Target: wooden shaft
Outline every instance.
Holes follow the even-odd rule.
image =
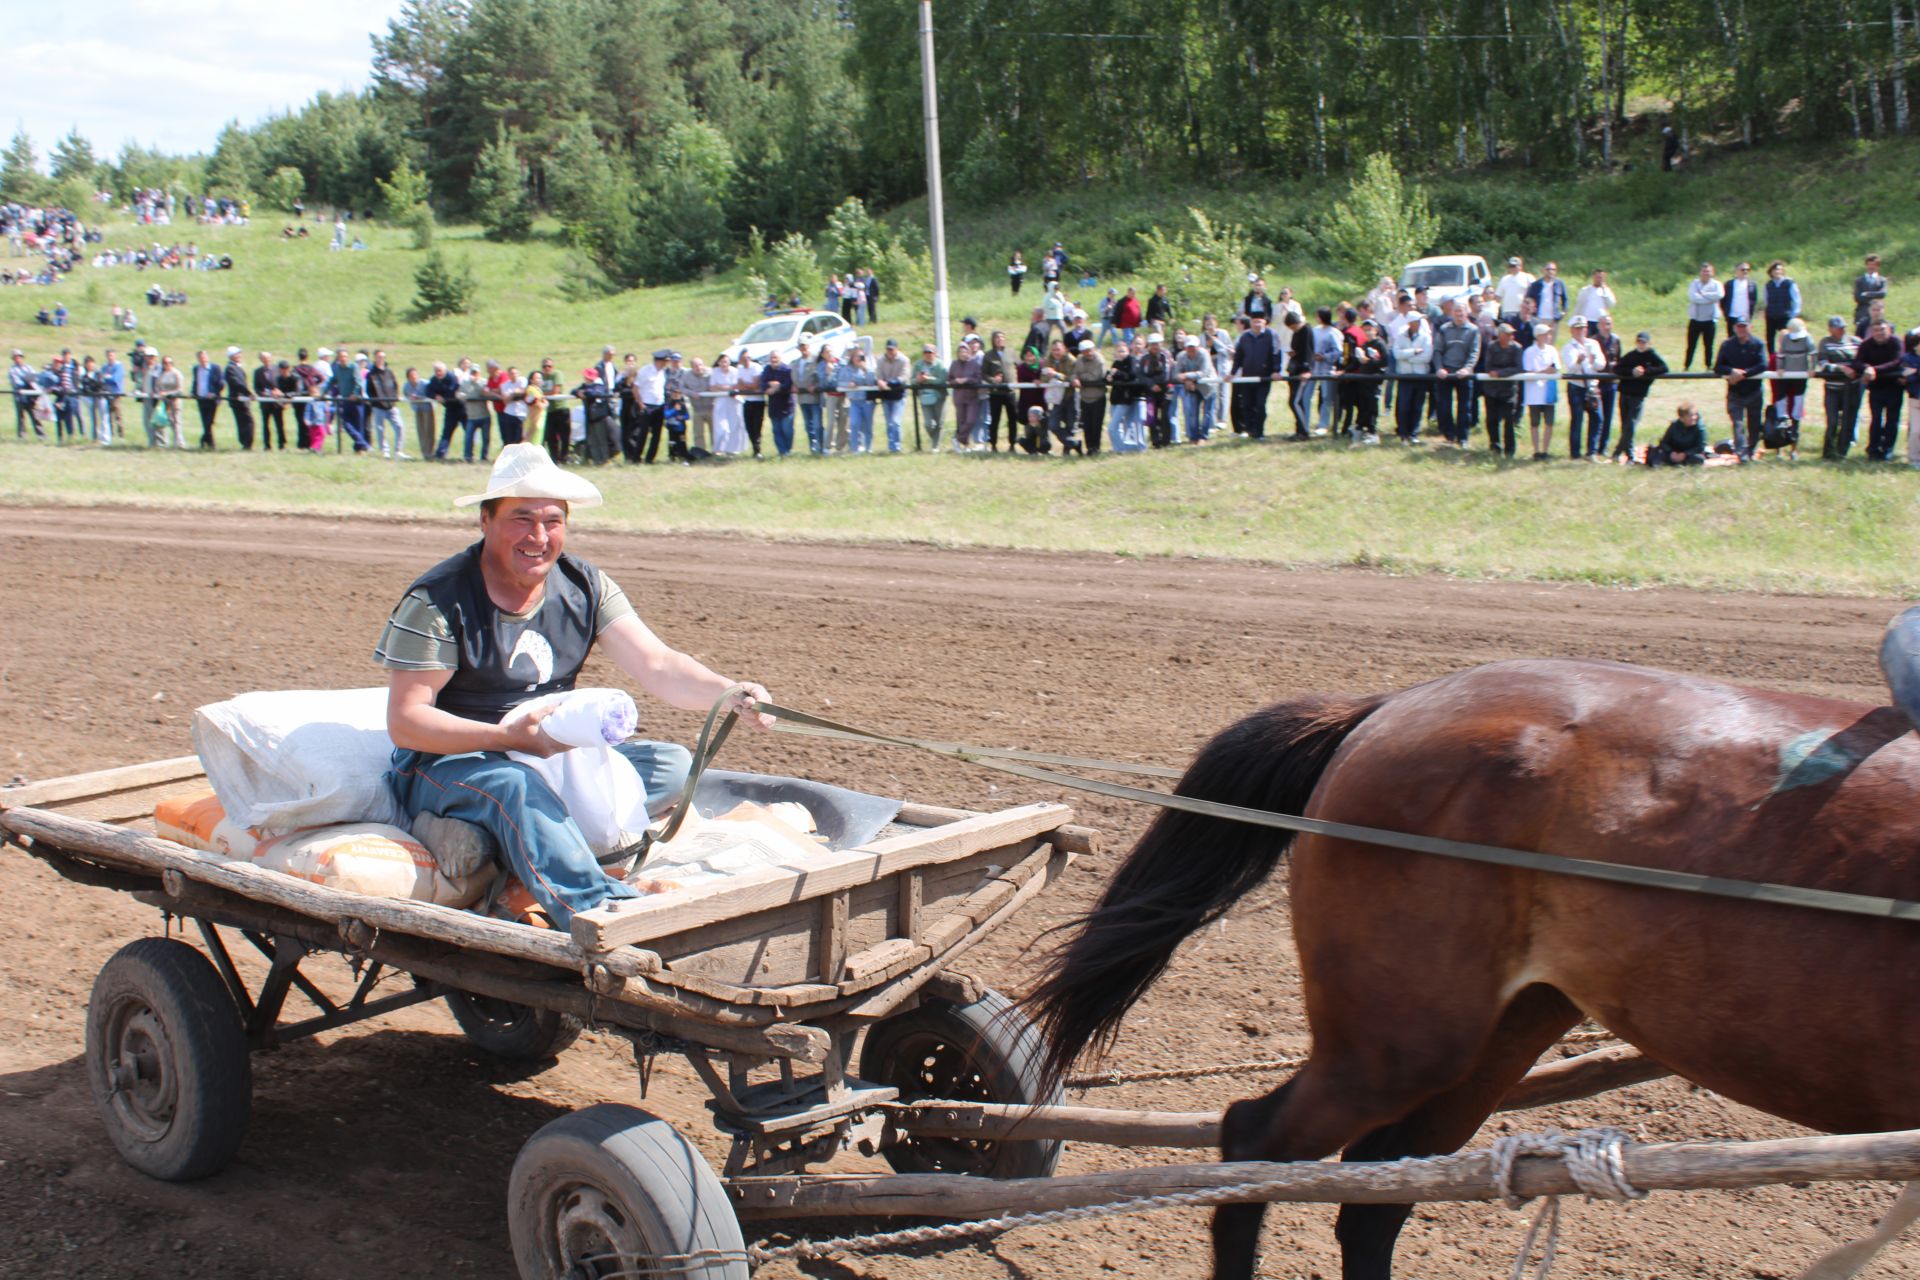
[[[1326,1203],[1408,1203],[1495,1200],[1500,1195],[1491,1182],[1489,1154],[1482,1150],[1397,1168],[1363,1163],[1247,1162],[1171,1166],[1036,1179],[991,1180],[961,1175],[743,1178],[728,1181],[729,1195],[741,1217],[915,1216],[969,1218],[1096,1205],[1123,1198],[1222,1188],[1249,1182],[1274,1183],[1251,1200]],[[1920,1130],[1878,1134],[1826,1136],[1743,1143],[1698,1141],[1624,1146],[1626,1181],[1642,1191],[1743,1188],[1803,1181],[1910,1181],[1920,1177]],[[1523,1157],[1516,1162],[1512,1186],[1523,1197],[1579,1193],[1563,1162],[1555,1157]]]
[[[1627,1045],[1610,1046],[1535,1067],[1501,1099],[1497,1111],[1519,1111],[1548,1106],[1666,1077],[1673,1072]]]

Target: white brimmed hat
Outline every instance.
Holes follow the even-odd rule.
[[[540,498],[567,502],[572,506],[586,508],[600,505],[604,499],[592,483],[557,466],[543,447],[528,443],[517,443],[503,448],[495,460],[486,492],[455,498],[454,506],[470,506],[494,499],[521,498]]]

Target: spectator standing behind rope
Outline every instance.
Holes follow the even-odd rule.
[[[1775,368],[1783,377],[1774,383],[1774,401],[1778,415],[1790,423],[1794,448],[1789,457],[1797,457],[1800,427],[1806,415],[1807,375],[1811,374],[1815,361],[1817,343],[1802,319],[1797,316],[1789,320],[1779,339]],[[1788,375],[1801,375],[1791,379]]]
[[[1569,338],[1560,351],[1562,371],[1573,378],[1566,384],[1569,409],[1568,442],[1570,460],[1594,460],[1599,444],[1599,420],[1597,400],[1592,382],[1578,376],[1598,372],[1603,359],[1601,351],[1588,335],[1589,325],[1584,317],[1576,315],[1568,320]]]
[[[1501,451],[1509,461],[1515,456],[1517,427],[1520,414],[1522,385],[1508,381],[1523,372],[1525,351],[1515,340],[1515,331],[1512,325],[1502,322],[1496,325],[1494,342],[1487,352],[1486,371],[1493,380],[1485,389],[1486,423],[1490,450]]]
[[[436,460],[446,460],[456,430],[465,423],[465,406],[460,397],[459,375],[449,370],[445,362],[436,361],[425,385],[425,394],[440,410],[440,429],[438,439],[428,456]]]
[[[1725,289],[1716,278],[1712,263],[1702,263],[1696,278],[1688,285],[1688,326],[1683,371],[1691,371],[1696,346],[1700,347],[1704,357],[1710,365],[1715,349],[1720,305]]]
[[[984,361],[976,339],[971,338],[962,342],[947,371],[955,416],[954,441],[956,450],[969,451],[981,443],[978,434],[981,388],[984,378]],[[997,345],[996,355],[1004,361],[1004,336],[996,333]],[[1009,448],[1011,452],[1012,426],[1009,422]],[[993,451],[997,452],[997,428]]]
[[[760,374],[761,389],[765,397],[766,418],[771,428],[772,442],[777,456],[783,458],[790,454],[794,444],[793,421],[794,413],[793,372],[777,351],[770,352]]]
[[[1077,357],[1073,366],[1073,384],[1076,389],[1081,439],[1087,456],[1097,455],[1100,451],[1107,404],[1106,365],[1092,339],[1084,339],[1079,343]]]
[[[921,419],[930,439],[932,452],[940,453],[947,394],[946,383],[948,375],[947,367],[938,361],[936,344],[929,342],[923,345],[919,359],[912,366],[911,375],[919,402]]]
[[[656,460],[663,429],[667,372],[671,352],[667,349],[656,349],[651,354],[649,363],[640,367],[633,380],[631,393],[637,409],[636,430],[633,435],[622,437],[622,454],[629,464],[645,463],[652,464]]]
[[[1011,295],[1017,296],[1020,292],[1024,277],[1028,269],[1019,250],[1015,249],[1012,253],[1007,269],[1009,278]]]
[[[263,454],[272,450],[275,430],[279,429],[281,450],[285,450],[284,409],[271,353],[263,351],[258,353],[258,362],[251,375],[252,394],[260,408],[259,430]]]
[[[1420,436],[1429,389],[1440,396],[1449,395],[1452,389],[1449,383],[1431,384],[1424,380],[1434,369],[1434,343],[1423,316],[1411,308],[1411,299],[1408,295],[1393,319],[1387,323],[1391,335],[1392,372],[1410,380],[1398,384],[1394,408],[1396,436],[1404,445],[1424,444]],[[1449,443],[1454,443],[1451,419],[1441,425],[1443,438]]]
[[[33,411],[37,397],[33,394],[37,387],[37,370],[26,361],[24,351],[15,348],[11,354],[11,361],[8,373],[9,386],[13,394],[16,413],[16,437],[23,440],[30,425],[37,438],[44,439],[45,435]]]
[[[385,350],[376,350],[371,365],[364,369],[365,394],[369,403],[368,411],[373,427],[373,438],[383,458],[405,459],[410,456],[404,451],[402,427],[398,413],[400,391],[397,376],[388,364]]]
[[[907,385],[911,370],[909,362],[901,351],[897,338],[888,338],[874,371],[889,453],[898,454],[902,448],[901,425]]]
[[[1524,382],[1524,399],[1527,407],[1534,462],[1544,462],[1550,458],[1558,394],[1558,382],[1550,380]],[[1525,349],[1522,366],[1524,373],[1561,373],[1560,355],[1553,345],[1553,327],[1543,322],[1533,326],[1534,344]]]
[[[200,349],[195,356],[195,365],[191,372],[191,393],[196,403],[202,426],[202,433],[198,448],[204,450],[214,450],[213,427],[224,382],[220,371],[211,365],[208,353]]]
[[[250,404],[250,383],[248,374],[241,362],[242,348],[232,345],[226,352],[226,363],[222,371],[222,379],[230,411],[233,418],[238,442],[243,451],[251,451],[254,435],[254,420]]]
[[[1480,365],[1481,329],[1470,319],[1466,300],[1456,299],[1450,305],[1450,317],[1433,335],[1432,368],[1439,380],[1430,386],[1439,428],[1449,443],[1462,448],[1469,446],[1474,406],[1475,374]],[[1417,439],[1418,422],[1416,417],[1413,433]]]
[[[991,452],[997,452],[1000,421],[1005,418],[1008,452],[1014,452],[1018,433],[1015,391],[1008,385],[1015,381],[1015,359],[1008,349],[1008,340],[1004,330],[992,330],[987,346],[983,349],[976,337],[974,345],[980,364],[980,378],[984,390],[975,419],[968,425],[975,450],[984,446]]]
[[[1866,340],[1861,343],[1853,360],[1853,367],[1865,389],[1870,413],[1867,456],[1872,461],[1889,461],[1898,435],[1900,410],[1903,398],[1904,352],[1890,325],[1883,320],[1873,325]]]
[[[1768,370],[1768,361],[1764,343],[1752,336],[1750,320],[1736,318],[1732,323],[1733,333],[1722,342],[1712,370],[1727,382],[1727,411],[1731,420],[1736,453],[1743,459],[1750,459],[1760,442],[1765,384],[1754,376]]]
[[[475,437],[479,438],[479,461],[487,461],[491,450],[493,425],[492,404],[486,371],[473,365],[470,361],[462,360],[459,376],[459,392],[464,411],[463,432],[463,462],[475,461],[474,449]]]
[[[798,351],[793,370],[795,400],[810,453],[818,457],[823,451],[819,365],[813,354],[811,341],[803,335],[798,342]]]
[[[1652,334],[1642,331],[1636,335],[1634,348],[1622,355],[1616,365],[1620,419],[1620,436],[1612,455],[1615,460],[1624,458],[1631,463],[1634,459],[1636,433],[1653,380],[1669,372],[1669,366],[1653,347]]]

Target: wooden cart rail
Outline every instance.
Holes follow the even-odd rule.
[[[236,921],[259,908],[320,922],[349,950],[369,954],[373,937],[443,944],[470,955],[524,961],[548,970],[516,975],[525,982],[572,974],[587,1005],[625,1006],[690,1027],[762,1029],[784,1022],[838,1015],[855,1020],[879,1018],[906,1005],[939,968],[963,954],[1061,874],[1075,854],[1095,849],[1096,833],[1072,825],[1070,807],[1035,803],[989,815],[915,804],[903,806],[896,832],[859,849],[822,854],[817,866],[760,871],[578,917],[572,936],[425,902],[379,898],[317,884],[181,845],[126,825],[148,819],[158,798],[205,785],[197,758],[181,757],[0,790],[0,832],[71,873],[86,866],[149,880],[184,915],[191,899]]]

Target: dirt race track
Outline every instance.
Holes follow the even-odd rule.
[[[607,568],[658,632],[724,672],[755,676],[792,705],[931,736],[1180,764],[1196,743],[1241,711],[1294,691],[1393,687],[1484,660],[1521,655],[1581,655],[1669,666],[1791,689],[1879,700],[1873,650],[1893,603],[1397,579],[1366,572],[1296,573],[1238,564],[597,534],[585,523],[569,547]],[[0,952],[0,1276],[511,1277],[503,1207],[508,1171],[520,1142],[554,1116],[598,1100],[638,1100],[625,1042],[591,1034],[544,1071],[511,1071],[471,1051],[440,1004],[419,1007],[256,1057],[253,1124],[236,1166],[199,1185],[153,1183],[123,1166],[95,1122],[81,1060],[84,1005],[96,970],[118,946],[160,929],[157,914],[116,893],[71,885],[11,847],[0,853],[9,917]],[[466,541],[463,529],[364,520],[0,508],[13,574],[0,653],[0,705],[8,731],[0,774],[39,778],[186,753],[191,708],[247,689],[377,684],[369,650],[389,608],[413,575]],[[1841,1186],[1660,1196],[1634,1205],[1569,1206],[1560,1276],[1767,1277],[1791,1275],[1825,1246],[1863,1230],[1891,1198],[1885,1187]],[[1188,1065],[1282,1055],[1305,1046],[1283,883],[1274,883],[1189,947],[1125,1030],[1117,1066]],[[1186,1277],[1206,1274],[1205,1214],[1185,1211],[1017,1233],[985,1245],[809,1264],[823,1277]],[[724,761],[972,808],[1058,796],[940,761],[807,739],[735,735]],[[1669,1080],[1526,1117],[1526,1127],[1616,1122],[1642,1138],[1783,1136],[1792,1127]],[[1400,1275],[1431,1280],[1506,1275],[1522,1219],[1499,1207],[1426,1206],[1402,1237]],[[1032,970],[1021,949],[1043,928],[1084,907],[1145,822],[1143,811],[1078,797],[1080,818],[1108,831],[1111,845],[961,966],[1012,989]],[[1282,1207],[1268,1215],[1267,1276],[1337,1275],[1331,1209]],[[650,1103],[721,1158],[691,1069],[671,1061],[656,1074]],[[1278,1082],[1138,1086],[1098,1095],[1107,1104],[1197,1110]],[[1089,1170],[1182,1156],[1070,1147],[1063,1170]],[[1895,1247],[1871,1274],[1920,1277],[1920,1244]],[[648,732],[687,740],[695,717],[654,708]]]

